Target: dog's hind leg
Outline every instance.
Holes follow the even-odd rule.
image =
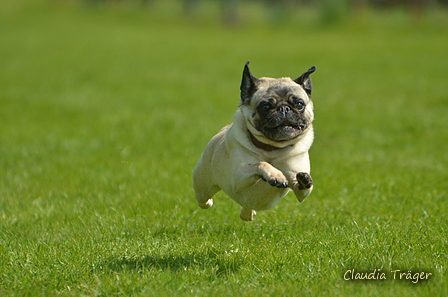
[[[240,218],[245,221],[252,221],[254,216],[256,215],[256,211],[251,209],[242,208],[240,215]]]
[[[209,209],[213,204],[213,199],[211,199],[219,190],[220,192],[220,187],[213,183],[209,176],[205,175],[199,168],[197,168],[194,175],[193,182],[193,186],[195,191],[195,195],[199,206],[203,209]]]
[[[219,186],[215,184],[212,178],[212,172],[210,164],[211,162],[211,157],[210,150],[206,150],[199,160],[195,167],[193,171],[193,186],[198,204],[200,208],[205,209],[210,208],[213,204],[213,199],[211,199],[217,192],[221,190]]]
[[[202,163],[198,163],[194,171],[193,178],[193,185],[195,192],[196,198],[198,202],[199,207],[203,209],[209,209],[213,204],[213,199],[211,199],[219,190],[220,192],[220,187],[213,183],[211,179],[211,174],[207,167],[203,167]]]
[[[213,204],[213,200],[212,198],[220,189],[217,185],[206,190],[204,189],[197,189],[195,186],[195,192],[199,207],[203,209],[207,209],[211,207]]]

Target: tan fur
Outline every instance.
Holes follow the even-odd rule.
[[[232,124],[225,127],[210,140],[194,169],[193,176],[193,184],[199,206],[206,209],[213,205],[212,197],[221,189],[235,201],[242,206],[241,219],[251,221],[258,210],[266,210],[275,206],[291,189],[301,203],[311,192],[313,187],[301,189],[296,177],[299,172],[310,173],[310,165],[308,151],[313,141],[313,128],[311,123],[313,118],[313,104],[303,89],[296,83],[289,78],[274,79],[268,78],[261,78],[259,88],[251,100],[250,104],[242,104],[236,113]],[[307,102],[306,111],[310,119],[310,123],[306,130],[299,137],[283,142],[277,142],[267,138],[259,131],[255,129],[254,122],[257,116],[253,116],[257,104],[265,97],[263,88],[267,88],[273,84],[288,85]],[[259,141],[280,148],[269,151],[257,147],[251,140],[250,133]],[[288,187],[277,187],[270,184],[281,184],[286,182]]]

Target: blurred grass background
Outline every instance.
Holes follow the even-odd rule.
[[[447,290],[447,193],[448,59],[448,13],[441,2],[289,1],[273,3],[248,1],[222,3],[214,1],[64,1],[24,0],[0,2],[0,295],[170,295],[175,294],[229,296],[320,294],[375,296],[397,294],[411,296],[442,296]],[[191,171],[209,139],[223,126],[230,123],[238,104],[241,74],[244,63],[250,59],[254,76],[296,77],[315,64],[318,72],[313,73],[316,141],[311,151],[312,173],[317,187],[302,205],[289,195],[275,209],[257,214],[256,221],[248,224],[238,221],[239,207],[221,192],[212,210],[198,211],[191,186]],[[344,271],[355,268],[366,270],[379,269],[426,270],[434,273],[433,280],[416,286],[393,282],[348,283],[341,278]]]

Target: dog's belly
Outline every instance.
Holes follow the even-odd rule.
[[[257,183],[252,186],[244,191],[239,193],[228,193],[224,191],[230,197],[244,208],[248,209],[259,210],[266,210],[270,209],[276,205],[290,190],[289,188],[278,188],[270,186],[268,183],[260,179]]]

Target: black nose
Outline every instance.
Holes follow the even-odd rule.
[[[285,114],[289,112],[290,111],[290,107],[286,106],[280,106],[278,110],[283,113]]]

